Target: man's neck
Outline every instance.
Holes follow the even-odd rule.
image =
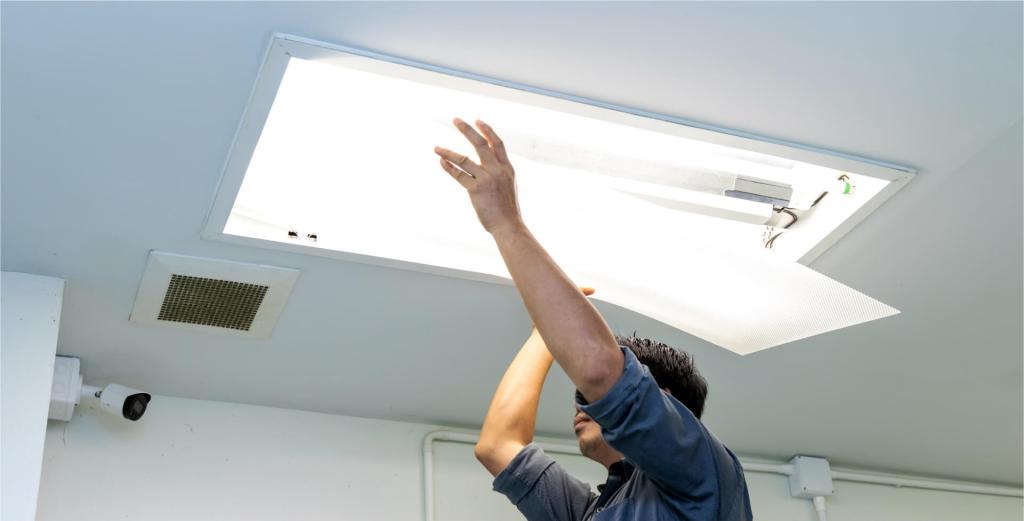
[[[607,452],[609,453],[598,455],[600,456],[594,459],[604,466],[608,470],[613,464],[623,460],[624,456],[620,453],[616,452]]]

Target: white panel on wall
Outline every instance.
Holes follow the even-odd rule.
[[[70,423],[51,421],[48,430],[39,500],[38,521],[104,521],[125,519],[139,521],[232,520],[259,521],[417,520],[421,514],[421,442],[434,426],[347,417],[291,410],[176,398],[155,395],[141,421],[128,422],[94,409],[92,403],[82,402]]]
[[[949,492],[840,481],[834,481],[835,495],[827,498],[828,520],[836,521],[1020,521],[1022,517],[1022,502],[1020,498]],[[787,478],[779,475],[748,472],[746,476],[755,518],[760,520],[813,521],[817,519],[811,501],[790,498]]]
[[[0,369],[2,396],[2,454],[0,466],[0,517],[5,521],[27,521],[35,519],[37,495],[44,449],[44,443],[63,295],[64,281],[60,279],[19,273],[3,272],[0,281]]]

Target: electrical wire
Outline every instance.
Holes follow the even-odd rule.
[[[792,219],[787,225],[782,228],[784,229],[788,229],[799,220],[798,216],[789,208],[781,208],[777,210],[780,213],[785,213],[792,217]]]
[[[791,217],[791,221],[782,227],[782,231],[771,236],[765,242],[764,247],[768,249],[772,248],[775,240],[799,220],[799,216],[787,207],[779,207],[774,209],[776,213],[785,213]]]
[[[798,215],[792,211],[794,209],[787,207],[775,207],[774,210],[777,213],[787,213],[792,219],[789,223],[782,227],[782,231],[773,235],[774,226],[769,225],[766,234],[769,238],[764,241],[764,246],[767,250],[773,247],[774,241],[799,220]],[[815,199],[808,209],[813,208],[823,200],[829,192],[825,191]],[[841,174],[837,180],[849,183],[851,178],[845,174]]]

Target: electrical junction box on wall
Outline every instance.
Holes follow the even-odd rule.
[[[83,380],[80,371],[80,359],[72,357],[56,356],[55,361],[48,417],[55,420],[70,421],[80,398]]]
[[[803,456],[796,456],[789,462],[793,467],[793,471],[789,477],[791,496],[797,498],[809,499],[821,496],[831,496],[834,492],[829,461],[823,458]]]

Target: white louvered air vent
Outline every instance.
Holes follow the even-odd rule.
[[[151,251],[130,320],[139,323],[206,331],[218,331],[246,337],[269,337],[299,274],[299,270]]]

